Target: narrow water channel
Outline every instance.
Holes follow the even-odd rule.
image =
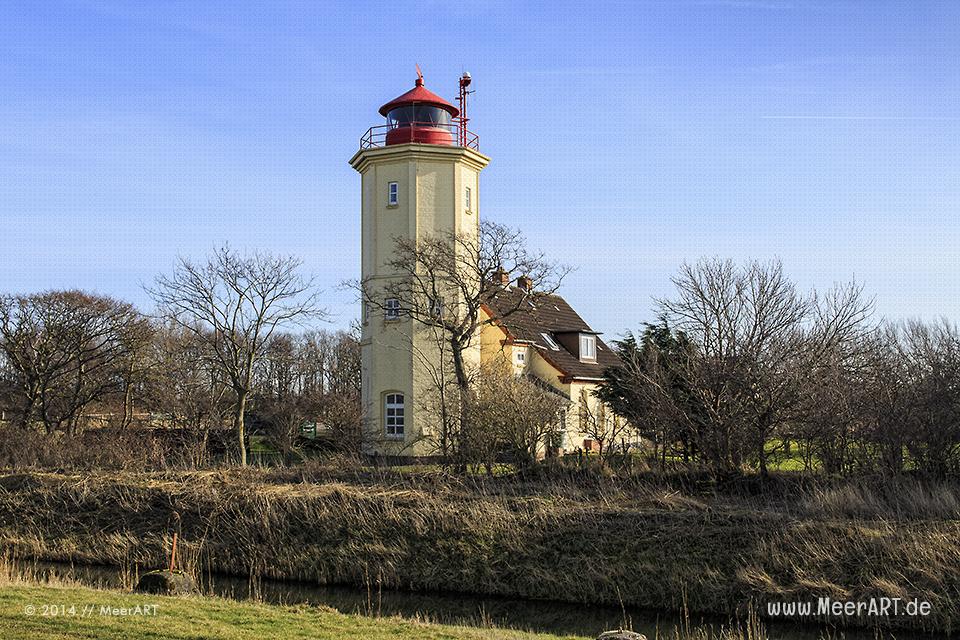
[[[214,574],[205,578],[201,587],[205,594],[240,600],[256,599],[275,604],[301,604],[324,605],[348,614],[395,616],[477,627],[493,625],[497,627],[594,638],[602,630],[617,629],[626,623],[649,638],[673,639],[675,630],[682,622],[680,614],[673,612],[615,608],[591,605],[467,595],[371,590],[337,586],[321,586],[299,582],[264,580],[252,587],[248,580],[233,576]],[[771,640],[883,640],[929,640],[937,636],[899,632],[885,633],[878,631],[835,629],[820,625],[801,625],[764,622]],[[44,579],[50,578],[75,581],[88,586],[106,588],[123,588],[122,569],[115,567],[20,561],[23,572]],[[709,627],[716,631],[728,624],[726,620],[691,616],[690,627]]]

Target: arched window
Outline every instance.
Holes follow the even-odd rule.
[[[404,435],[405,417],[404,394],[396,392],[391,392],[384,395],[384,426],[386,436],[401,437]]]

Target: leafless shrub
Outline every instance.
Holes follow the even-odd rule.
[[[569,401],[545,385],[528,378],[515,375],[509,362],[502,358],[497,358],[482,367],[468,405],[470,431],[464,435],[464,445],[467,459],[483,463],[489,472],[499,453],[504,451],[519,468],[528,468],[534,464],[539,456],[551,447],[559,434],[563,432]]]

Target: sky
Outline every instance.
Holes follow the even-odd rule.
[[[367,127],[383,123],[377,108],[412,87],[420,64],[428,88],[454,102],[460,72],[472,73],[471,127],[480,137],[480,150],[493,159],[481,177],[481,216],[522,230],[531,248],[576,268],[560,291],[593,327],[611,339],[657,318],[656,299],[670,298],[680,264],[704,258],[779,260],[802,289],[824,289],[855,278],[875,300],[878,317],[960,320],[960,2],[813,0],[670,0],[639,2],[317,2],[4,1],[0,9],[0,293],[80,288],[128,300],[149,311],[151,302],[141,287],[172,268],[178,256],[201,258],[218,244],[298,256],[323,289],[332,328],[347,327],[360,309],[342,282],[359,278],[359,176],[347,165]]]

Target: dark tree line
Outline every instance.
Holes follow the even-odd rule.
[[[677,296],[660,302],[661,321],[616,343],[624,364],[607,372],[599,395],[652,443],[661,466],[673,462],[693,463],[723,472],[753,468],[766,474],[774,461],[787,455],[799,455],[805,468],[840,474],[873,471],[897,473],[910,470],[936,475],[960,472],[960,334],[950,322],[892,324],[873,321],[871,304],[856,285],[839,286],[824,295],[802,294],[785,276],[779,263],[736,265],[730,262],[708,261],[685,267],[675,281]]]
[[[283,455],[287,463],[291,463],[299,452],[298,444],[302,444],[301,432],[305,425],[321,430],[327,442],[347,452],[360,453],[362,431],[360,345],[355,333],[311,332],[300,335],[281,334],[272,338],[254,372],[254,413],[266,434]]]
[[[246,463],[245,416],[254,416],[261,430],[290,458],[296,449],[303,425],[317,425],[320,434],[352,452],[358,451],[360,376],[358,340],[353,333],[310,330],[305,322],[323,317],[311,282],[296,274],[300,263],[295,259],[220,249],[201,265],[182,260],[172,275],[159,277],[150,292],[158,303],[159,312],[150,318],[126,302],[79,291],[55,291],[26,295],[0,295],[0,420],[4,447],[16,453],[33,433],[63,438],[62,448],[80,448],[68,440],[94,430],[130,431],[137,427],[187,434],[196,447],[187,457],[192,464],[204,464],[207,440],[213,433],[231,458]],[[234,437],[225,439],[224,430],[233,429]]]
[[[676,295],[660,302],[661,321],[617,342],[622,364],[607,373],[597,395],[648,442],[659,465],[692,464],[727,473],[752,468],[764,474],[788,455],[807,468],[833,474],[916,471],[939,477],[960,472],[960,331],[950,322],[889,324],[875,320],[859,286],[841,285],[824,294],[801,293],[777,264],[707,261],[685,267],[675,279]],[[230,460],[244,462],[247,420],[291,462],[303,451],[305,426],[337,448],[358,454],[362,436],[360,350],[357,333],[312,331],[304,321],[322,317],[310,282],[297,276],[298,260],[258,254],[244,256],[224,248],[200,266],[182,261],[172,276],[158,279],[153,292],[161,311],[150,318],[123,301],[79,291],[54,291],[25,295],[0,295],[0,459],[28,459],[38,436],[65,451],[95,449],[78,445],[85,433],[107,429],[120,435],[145,429],[183,433],[178,460],[194,466],[209,463],[209,439],[221,441]],[[505,446],[522,465],[533,464],[540,449],[552,441],[565,408],[534,385],[496,370],[494,364],[473,382],[455,414],[469,417],[457,440],[467,462],[489,466]]]
[[[50,433],[62,431],[72,434],[80,428],[85,414],[93,404],[110,394],[124,390],[136,366],[135,360],[150,338],[151,326],[130,304],[77,291],[57,291],[27,296],[0,296],[0,349],[2,353],[5,407],[3,412],[21,428],[37,424]]]

